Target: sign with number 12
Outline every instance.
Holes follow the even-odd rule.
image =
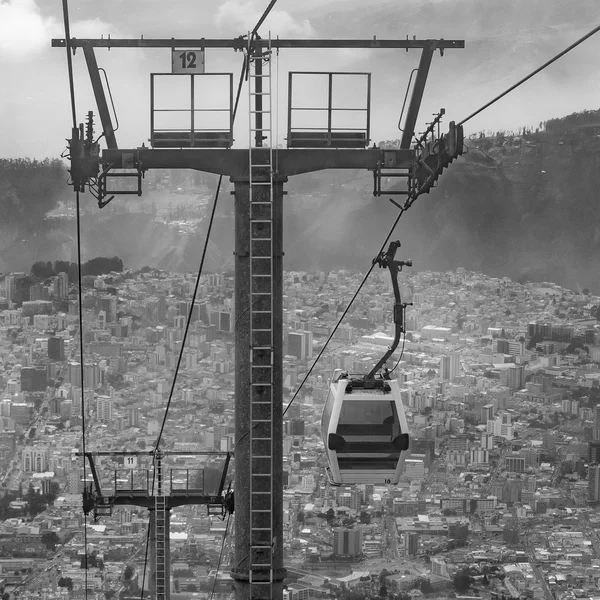
[[[186,74],[201,73],[205,73],[205,59],[203,50],[194,50],[172,49],[172,73],[181,73]]]

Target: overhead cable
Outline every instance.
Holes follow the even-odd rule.
[[[274,6],[276,4],[277,0],[271,0],[271,1],[267,7],[259,20],[253,29],[252,32],[253,35],[257,34],[260,27],[266,19],[270,12]]]
[[[223,557],[224,549],[230,521],[231,513],[228,513],[225,531],[223,535],[221,547],[214,579],[211,591],[210,600],[213,600],[213,596],[214,594],[219,571]]]
[[[598,26],[547,62],[524,78],[512,86],[479,109],[458,123],[459,126],[463,124],[484,110],[528,80],[595,34],[600,30],[600,26]],[[373,269],[374,263],[365,276],[340,319],[338,321],[315,360],[290,401],[283,414],[285,415],[324,352],[326,348],[351,306]],[[382,246],[382,251],[389,239],[398,221],[407,207],[411,205],[417,197],[413,196],[411,201],[402,209],[390,231],[386,240]]]
[[[600,31],[600,26],[598,26],[548,61],[523,78],[470,115],[458,123],[457,125],[462,125],[502,98],[527,81],[575,48],[599,31]]]
[[[217,185],[212,209],[204,246],[194,290],[184,332],[179,355],[174,374],[172,383],[160,430],[154,447],[153,458],[153,464],[155,463],[157,455],[167,419],[173,396],[181,363],[186,340],[190,325],[200,280],[206,255],[211,233],[222,183],[223,175],[220,175]],[[236,117],[243,85],[248,68],[249,57],[245,56],[241,69],[232,116],[232,124]],[[149,541],[150,523],[149,522],[147,533],[145,558],[144,563],[144,571],[141,594],[143,599],[144,590],[145,574],[147,569]],[[156,469],[154,467],[151,490],[151,494],[154,494],[156,475]]]
[[[150,537],[150,522],[148,525],[146,539],[145,552],[143,572],[140,600],[144,600],[144,591],[146,578],[146,574],[148,561],[149,543]]]
[[[350,300],[346,308],[337,322],[319,353],[284,411],[283,414],[284,417],[305,383],[311,374],[319,360],[325,351],[328,345],[347,314],[356,298],[359,294],[371,273],[374,269],[377,263],[373,261],[369,269],[363,278],[356,291]],[[417,197],[413,195],[400,210],[382,245],[377,255],[378,256],[383,252],[388,242],[392,235],[394,230],[403,214],[412,204]]]
[[[223,175],[220,175],[217,185],[214,200],[200,264],[190,307],[182,340],[180,352],[174,374],[171,388],[160,431],[155,446],[155,451],[159,449],[160,443],[164,429],[172,399],[181,363],[184,349],[191,321],[200,280],[204,264],[217,205],[220,193]],[[246,73],[248,69],[248,61],[245,59],[242,66],[232,117],[233,122],[236,117],[242,88]]]
[[[81,271],[81,228],[80,195],[79,190],[76,190],[76,202],[77,250],[78,274],[79,333],[80,359],[81,397],[82,429],[82,445],[84,486],[87,486],[86,467],[86,421],[85,417],[86,413],[84,386],[84,351],[83,328],[82,282]],[[77,124],[73,70],[71,50],[70,27],[68,8],[68,0],[62,0],[65,35],[71,106],[73,129],[77,129]],[[86,600],[88,596],[88,557],[87,534],[87,516],[84,510],[84,576],[85,596]]]

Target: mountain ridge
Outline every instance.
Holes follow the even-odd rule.
[[[413,258],[416,269],[442,271],[460,266],[494,276],[508,276],[518,280],[550,280],[575,289],[584,288],[600,292],[597,264],[600,259],[600,212],[597,205],[600,186],[600,111],[589,111],[545,123],[545,131],[498,132],[494,137],[476,136],[466,140],[469,151],[448,168],[431,194],[420,197],[402,218],[393,238],[401,239],[403,258]],[[367,271],[398,211],[387,197],[372,198],[372,176],[366,172],[326,171],[290,178],[284,200],[284,267],[290,270],[331,269],[342,268]],[[147,265],[174,271],[197,271],[209,220],[204,216],[195,235],[182,235],[177,228],[157,221],[151,213],[148,195],[135,206],[118,197],[102,211],[88,207],[82,221],[84,257],[112,255],[121,256],[127,268],[137,269]],[[0,250],[0,270],[28,269],[37,260],[57,259],[74,260],[76,245],[74,220],[58,223],[44,220],[32,236],[20,240],[16,230]],[[234,226],[231,197],[224,191],[214,226],[205,271],[228,270],[233,267]],[[126,212],[128,207],[149,212]],[[170,203],[180,196],[166,196]],[[49,190],[49,196],[56,197],[56,191]],[[63,188],[63,197],[71,194]]]

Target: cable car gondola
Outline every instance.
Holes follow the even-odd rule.
[[[328,462],[328,477],[332,485],[371,483],[381,485],[399,483],[402,467],[402,452],[407,450],[409,445],[408,425],[397,380],[392,380],[385,364],[398,346],[401,333],[405,332],[404,319],[406,306],[413,304],[401,302],[397,276],[404,266],[412,266],[412,261],[395,261],[394,257],[400,242],[391,242],[387,253],[382,252],[376,260],[380,267],[389,268],[392,278],[395,299],[394,312],[395,334],[393,343],[385,354],[368,374],[361,376],[352,376],[338,368],[334,373],[322,417],[322,435]]]

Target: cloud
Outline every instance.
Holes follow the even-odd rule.
[[[233,27],[238,30],[247,31],[251,30],[257,23],[264,11],[264,2],[258,3],[253,0],[226,0],[219,8],[215,18],[218,27]],[[261,27],[261,31],[264,37],[266,32],[271,30],[273,36],[308,37],[314,36],[315,32],[309,20],[305,19],[299,20],[294,18],[290,13],[283,10],[273,9]]]
[[[54,38],[64,37],[64,30],[62,22],[51,16],[44,16],[34,0],[0,0],[0,59],[7,59],[13,62],[20,62],[28,60],[50,49],[50,40]],[[110,33],[117,35],[115,28],[98,19],[71,21],[71,37],[94,37]]]

